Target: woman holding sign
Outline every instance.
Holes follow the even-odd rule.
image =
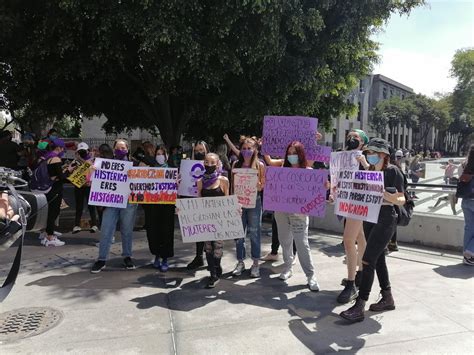
[[[241,204],[243,209],[242,216],[242,221],[244,229],[251,242],[251,252],[253,263],[250,272],[251,277],[256,278],[260,276],[259,266],[259,262],[261,251],[260,236],[262,213],[262,207],[261,192],[265,182],[265,168],[263,163],[258,160],[258,148],[257,141],[251,138],[246,138],[242,143],[240,147],[238,160],[233,164],[232,171],[232,181],[233,193],[237,195]],[[232,273],[235,276],[240,276],[245,269],[244,261],[246,256],[245,239],[241,238],[236,240],[236,251],[238,263]]]
[[[122,256],[124,257],[123,264],[126,269],[131,270],[135,269],[136,267],[131,258],[132,254],[132,244],[133,230],[135,223],[137,204],[131,204],[127,202],[126,208],[106,207],[103,213],[101,227],[101,237],[99,247],[99,255],[98,259],[91,268],[91,273],[100,273],[105,267],[109,252],[116,229],[117,223],[120,222],[120,230],[122,238]],[[125,139],[117,139],[114,144],[114,160],[123,161],[128,161],[129,150],[128,143]],[[118,169],[125,164],[117,164]]]
[[[357,299],[355,305],[340,314],[341,317],[352,323],[363,321],[365,304],[368,300],[374,279],[374,275],[376,270],[381,290],[382,299],[379,302],[371,305],[369,309],[375,311],[394,310],[395,306],[392,295],[385,255],[384,251],[394,232],[397,224],[397,214],[394,206],[400,206],[405,203],[404,188],[404,176],[398,167],[389,163],[390,159],[389,146],[388,142],[383,139],[377,138],[373,138],[366,147],[367,161],[370,166],[369,170],[378,171],[383,171],[385,188],[383,198],[384,198],[376,224],[363,221],[364,232],[367,240],[367,245],[362,260],[363,265],[361,282]]]
[[[174,224],[175,204],[144,204],[143,206],[145,213],[145,223],[146,233],[150,251],[155,257],[153,266],[163,272],[169,271],[168,258],[174,257]],[[139,166],[146,166],[162,168],[167,168],[168,155],[165,146],[157,146],[155,150],[153,146],[149,143],[143,145],[145,156]]]
[[[362,221],[346,217],[344,226],[343,239],[347,263],[347,279],[344,280],[345,287],[337,297],[337,302],[342,303],[346,303],[351,301],[357,297],[359,284],[361,275],[362,263],[362,256],[364,252],[366,244],[362,225]],[[360,150],[370,141],[364,131],[356,129],[349,132],[346,142],[346,150]],[[361,165],[359,169],[364,170],[368,165],[363,155],[356,158]],[[356,270],[359,266],[359,271]]]
[[[208,197],[229,196],[229,182],[227,178],[221,175],[221,163],[217,154],[209,153],[204,158],[205,173],[202,178],[198,182],[198,197]],[[223,246],[224,242],[220,239],[215,241],[208,241],[204,242],[208,267],[210,273],[210,277],[208,281],[207,288],[214,288],[222,274],[221,260],[223,253]]]
[[[196,255],[194,259],[187,265],[187,270],[194,270],[200,267],[204,266],[203,254],[204,248],[204,242],[196,242]],[[210,152],[209,146],[206,142],[202,141],[197,141],[193,146],[193,150],[191,160],[204,160],[206,155]]]
[[[279,240],[282,247],[285,270],[278,276],[282,280],[286,280],[292,276],[292,266],[294,257],[293,250],[293,240],[295,241],[298,252],[300,264],[307,278],[308,284],[311,291],[319,291],[319,285],[315,276],[315,271],[312,259],[308,238],[309,217],[306,215],[293,213],[279,212],[275,212],[274,216],[277,224]],[[309,169],[306,158],[303,144],[295,140],[287,146],[283,167]]]

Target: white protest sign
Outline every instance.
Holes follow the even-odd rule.
[[[338,215],[359,220],[377,223],[380,210],[383,201],[384,181],[384,177],[383,172],[377,171],[355,171],[343,170],[339,172],[337,187],[335,213]]]
[[[183,196],[195,197],[198,195],[197,186],[197,182],[203,175],[205,171],[203,161],[197,160],[181,160],[180,173],[181,179],[178,190],[178,195]]]
[[[337,185],[337,179],[340,171],[345,170],[354,171],[359,169],[360,163],[355,159],[363,153],[359,150],[353,150],[349,151],[331,152],[330,165],[331,188]]]
[[[107,159],[96,158],[94,165],[95,170],[91,176],[92,181],[91,190],[89,197],[89,205],[92,205],[108,207],[125,208],[127,205],[130,189],[128,182],[128,170],[133,167],[133,162]]]
[[[196,198],[178,199],[176,203],[178,211],[178,215],[183,243],[203,241],[209,241],[237,239],[245,237],[237,196],[233,195],[231,196]]]
[[[234,193],[238,198],[239,203],[241,204],[242,208],[255,208],[257,195],[258,173],[257,169],[251,169],[237,168],[232,170],[233,176],[233,189]]]

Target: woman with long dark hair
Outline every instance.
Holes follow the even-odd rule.
[[[232,166],[232,184],[233,182],[234,169],[244,168],[253,170],[257,172],[258,180],[256,188],[258,192],[256,199],[256,203],[254,208],[242,208],[242,221],[244,229],[251,242],[251,252],[253,263],[250,272],[250,276],[256,278],[260,276],[259,265],[259,261],[261,254],[260,234],[262,218],[262,207],[261,192],[263,188],[265,179],[265,168],[263,163],[258,160],[258,144],[256,140],[251,138],[245,138],[240,147],[238,160]],[[244,261],[246,256],[245,238],[236,239],[236,250],[237,264],[232,273],[235,276],[240,276],[245,269]]]
[[[388,142],[383,139],[377,138],[373,138],[366,147],[367,161],[370,165],[369,170],[378,171],[382,171],[384,175],[384,183],[385,189],[383,198],[384,198],[380,211],[377,223],[363,222],[365,236],[367,240],[367,245],[362,260],[363,267],[359,293],[355,305],[345,311],[341,312],[340,316],[352,323],[363,321],[364,317],[365,304],[368,300],[374,279],[375,272],[376,270],[381,290],[382,297],[379,302],[371,305],[370,310],[375,312],[396,309],[392,295],[385,255],[384,251],[395,230],[397,222],[397,216],[395,205],[402,206],[405,202],[404,191],[405,187],[403,174],[397,166],[390,164],[390,155]]]
[[[204,253],[204,242],[196,242],[196,255],[194,259],[187,265],[187,270],[194,270],[200,267],[204,266],[203,251]],[[204,141],[197,141],[194,145],[191,160],[204,160],[205,157],[210,151],[208,144]]]
[[[136,267],[132,259],[132,242],[137,206],[136,204],[127,203],[126,208],[106,207],[102,215],[101,232],[101,237],[99,247],[99,255],[98,259],[93,265],[91,269],[91,273],[99,273],[105,268],[114,234],[116,230],[117,222],[120,222],[120,230],[122,238],[122,247],[123,265],[128,270],[134,270]],[[128,142],[124,139],[117,139],[114,144],[113,149],[114,159],[121,161],[129,161],[129,149]]]
[[[163,272],[167,272],[169,268],[168,259],[174,256],[174,223],[175,205],[169,204],[150,204],[143,206],[145,213],[145,225],[147,238],[150,252],[155,256],[153,266]],[[144,144],[145,158],[140,165],[153,167],[164,168],[168,168],[168,154],[165,146],[159,145],[154,149]]]
[[[465,224],[464,230],[463,259],[464,264],[474,266],[474,143],[470,148],[467,159],[463,164],[464,167],[458,183],[457,196],[463,199],[461,206],[463,211]]]
[[[311,291],[319,291],[319,285],[315,276],[315,271],[311,255],[308,238],[309,216],[300,214],[281,212],[275,212],[275,219],[277,224],[279,241],[282,247],[284,263],[284,270],[279,277],[282,280],[286,280],[293,275],[292,266],[294,257],[293,250],[293,240],[295,241],[298,252],[298,257],[301,266],[306,276],[309,287]],[[283,166],[284,167],[299,169],[309,169],[303,144],[298,141],[294,141],[287,146]]]

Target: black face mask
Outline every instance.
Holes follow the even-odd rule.
[[[195,160],[204,160],[205,156],[205,154],[200,152],[195,152],[194,155]]]
[[[85,150],[79,150],[78,152],[79,156],[83,159],[87,159],[86,158],[88,154],[89,153]]]
[[[360,143],[356,138],[352,137],[351,137],[346,140],[346,146],[347,150],[354,150],[358,148],[360,144]]]
[[[213,174],[216,170],[217,166],[213,165],[215,166],[205,166],[205,173],[208,175]]]

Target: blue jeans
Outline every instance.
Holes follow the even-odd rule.
[[[464,250],[464,255],[470,257],[474,256],[474,199],[469,199],[463,198],[461,206],[463,211],[465,223],[464,234],[464,245],[463,252]]]
[[[257,195],[256,203],[256,207],[251,209],[242,209],[242,220],[243,226],[246,231],[246,236],[250,238],[251,244],[251,254],[253,259],[256,260],[260,259],[261,253],[261,246],[260,242],[262,211],[261,200],[261,196]],[[246,258],[245,238],[241,238],[236,240],[236,253],[238,261],[242,261]]]
[[[132,257],[132,246],[133,228],[134,228],[137,205],[135,204],[127,204],[126,208],[120,208],[106,207],[103,213],[101,227],[101,236],[99,248],[99,256],[98,260],[106,261],[109,253],[118,220],[120,222],[120,230],[122,238],[122,257]]]

